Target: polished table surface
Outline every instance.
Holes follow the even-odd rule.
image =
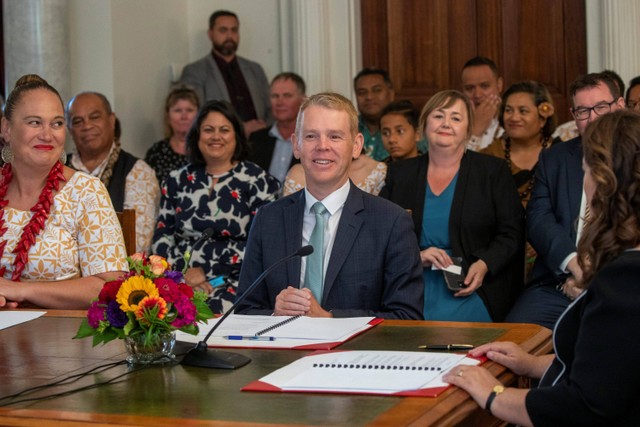
[[[105,381],[127,373],[113,383],[55,398],[0,406],[0,425],[41,426],[81,425],[87,423],[94,425],[140,425],[149,426],[172,425],[192,426],[205,425],[348,425],[352,426],[411,425],[491,425],[495,420],[479,408],[466,392],[452,387],[436,398],[407,398],[382,396],[240,392],[241,387],[309,353],[303,351],[240,349],[233,350],[251,357],[252,363],[242,368],[230,371],[171,365],[134,369],[122,364],[100,373],[92,374],[74,383],[36,392],[28,397],[39,397]],[[50,311],[44,317],[0,331],[0,398],[35,386],[49,383],[109,362],[125,359],[123,344],[117,341],[93,348],[90,339],[71,340],[85,312],[65,311]],[[534,325],[411,321],[387,321],[338,347],[345,350],[351,349],[416,351],[418,345],[428,342],[481,344],[493,340],[509,340],[519,343],[534,354],[543,354],[551,351],[549,330]],[[498,364],[488,362],[484,365],[504,383],[513,384],[518,378]]]

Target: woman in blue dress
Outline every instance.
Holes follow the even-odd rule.
[[[186,271],[185,280],[192,287],[210,294],[209,305],[215,313],[220,314],[227,310],[233,303],[247,238],[251,223],[259,207],[275,199],[279,189],[278,181],[255,164],[244,160],[248,149],[248,143],[240,120],[230,104],[225,101],[210,101],[202,107],[187,137],[187,145],[191,163],[180,169],[173,171],[163,183],[159,215],[153,239],[152,252],[166,258],[175,269],[182,270],[184,263],[183,256],[188,250],[191,254],[190,268]],[[212,229],[212,237],[200,239],[206,229]]]
[[[411,211],[420,245],[424,269],[425,289],[424,316],[429,320],[466,321],[502,321],[523,286],[523,267],[521,262],[524,246],[524,211],[506,163],[502,160],[467,150],[466,143],[471,135],[472,109],[468,99],[460,92],[449,90],[435,94],[423,108],[420,119],[420,128],[429,145],[428,153],[419,157],[390,164],[385,187],[380,194]],[[460,289],[452,291],[446,286],[443,270],[452,266],[456,258],[460,259],[462,275]]]

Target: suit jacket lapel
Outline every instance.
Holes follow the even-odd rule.
[[[217,86],[218,90],[222,95],[222,98],[226,100],[231,100],[223,77],[217,64],[213,58],[211,53],[207,56],[207,61],[213,74],[213,83]],[[203,103],[206,100],[202,100]]]
[[[325,302],[341,268],[349,254],[362,225],[363,220],[358,214],[364,209],[362,197],[360,190],[351,182],[349,193],[343,209],[336,233],[336,235],[325,276],[325,278],[322,301],[321,305]]]
[[[302,243],[302,231],[305,202],[304,191],[299,191],[296,195],[292,196],[292,200],[290,205],[283,209],[285,227],[284,228],[285,237],[286,255],[293,253],[299,249]],[[287,268],[288,284],[295,287],[300,287],[301,259],[302,258],[298,257],[287,263]]]

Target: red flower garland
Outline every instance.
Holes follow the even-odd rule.
[[[20,281],[20,277],[28,261],[28,253],[32,245],[36,243],[36,238],[43,229],[49,216],[54,196],[54,191],[58,191],[60,187],[60,183],[66,181],[63,171],[63,165],[57,161],[48,174],[46,183],[36,203],[30,210],[34,214],[23,230],[19,240],[12,252],[15,254],[14,264],[14,270],[12,274],[11,280],[16,281]],[[5,208],[9,202],[5,199],[9,184],[13,178],[11,164],[7,163],[2,167],[1,172],[3,179],[0,185],[0,237],[4,235],[7,230],[4,219]],[[0,258],[2,257],[7,242],[4,239],[0,244]],[[6,265],[0,268],[0,277],[5,275],[6,270]]]

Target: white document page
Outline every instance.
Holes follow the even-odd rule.
[[[0,311],[0,330],[23,323],[33,320],[47,313],[43,311]]]

